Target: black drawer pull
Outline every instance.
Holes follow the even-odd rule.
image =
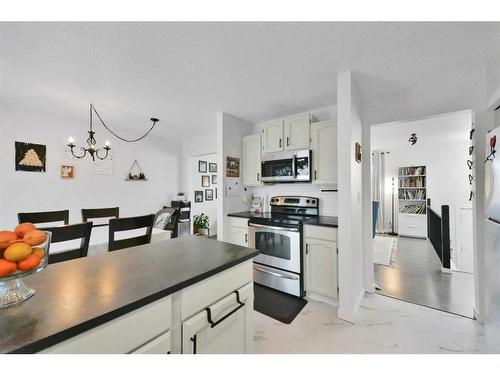
[[[210,327],[213,328],[233,314],[244,306],[246,304],[240,301],[239,291],[233,291],[236,295],[236,300],[238,304],[238,306],[218,320],[214,322],[212,319],[212,316],[211,309],[208,307],[205,309],[207,313],[207,319],[210,324]]]
[[[191,338],[190,339],[193,343],[193,354],[197,354],[197,335],[195,335]]]

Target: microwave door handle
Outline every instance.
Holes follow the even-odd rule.
[[[296,156],[294,153],[292,160],[292,174],[295,179],[297,175],[296,170]]]

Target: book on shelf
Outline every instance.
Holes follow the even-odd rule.
[[[405,177],[420,176],[425,175],[426,170],[426,166],[419,166],[417,167],[405,167],[399,168],[399,175]]]
[[[399,199],[406,199],[410,200],[414,199],[418,200],[422,200],[426,199],[426,190],[424,189],[414,189],[410,190],[400,190],[399,195]]]
[[[405,205],[399,209],[399,213],[406,214],[425,214],[426,212],[426,205],[424,204],[413,204],[409,205]]]

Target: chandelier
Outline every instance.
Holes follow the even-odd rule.
[[[120,136],[109,128],[102,119],[93,104],[90,104],[90,121],[88,134],[89,135],[86,141],[88,147],[80,147],[80,153],[76,154],[74,150],[76,146],[74,139],[70,136],[68,139],[67,144],[73,156],[80,159],[85,157],[88,153],[94,162],[96,159],[103,160],[107,158],[111,149],[109,140],[107,140],[102,148],[96,148],[97,142],[94,136],[95,132],[93,130],[93,114],[94,112],[103,126],[112,134],[119,139],[126,142],[136,142],[141,140],[147,136],[152,131],[159,119],[155,118],[150,119],[153,123],[150,129],[143,135],[135,139],[127,139]]]

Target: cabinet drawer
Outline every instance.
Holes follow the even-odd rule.
[[[44,351],[44,353],[79,354],[113,354],[128,353],[143,345],[149,341],[163,333],[171,327],[172,323],[172,310],[171,297],[168,296],[99,326],[49,348]]]
[[[169,330],[136,350],[131,353],[133,354],[171,354],[171,334]]]
[[[253,281],[253,260],[248,260],[238,265],[184,289],[181,292],[181,303],[182,309],[181,316],[183,321],[188,318],[229,294],[240,288],[244,285]]]
[[[337,241],[337,228],[332,228],[320,226],[308,225],[304,225],[305,233],[305,238],[314,238],[327,241]]]
[[[402,236],[423,237],[427,237],[427,219],[426,215],[412,215],[398,214],[398,234]]]

